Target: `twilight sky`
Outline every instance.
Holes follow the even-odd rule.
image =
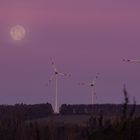
[[[59,104],[64,103],[76,103],[87,104],[91,102],[91,93],[89,87],[80,86],[76,83],[92,80],[98,71],[100,73],[100,77],[97,82],[97,89],[96,89],[98,98],[97,103],[122,103],[123,93],[122,95],[123,84],[125,83],[131,100],[135,96],[137,103],[140,103],[140,64],[123,63],[122,58],[136,59],[140,59],[140,1],[136,0],[57,0],[1,0],[0,3],[0,79],[0,104],[13,104],[21,102],[28,103],[54,102],[54,82],[47,87],[45,86],[52,73],[52,68],[50,64],[49,58],[53,57],[59,70],[63,72],[71,73],[71,78],[60,77],[59,82]],[[17,42],[12,40],[9,34],[9,31],[11,27],[18,24],[22,25],[27,29],[27,34],[24,40]]]

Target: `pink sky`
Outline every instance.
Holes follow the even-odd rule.
[[[49,59],[50,56],[54,57],[57,65],[60,70],[71,73],[73,77],[69,78],[60,78],[59,88],[59,104],[64,103],[90,103],[90,88],[77,85],[79,82],[92,80],[96,73],[100,71],[101,75],[97,83],[97,89],[98,103],[108,103],[106,102],[122,103],[122,92],[123,84],[126,83],[131,99],[134,95],[140,104],[139,84],[140,80],[139,72],[140,68],[140,64],[128,64],[122,63],[122,58],[127,58],[140,59],[140,16],[140,2],[133,0],[120,0],[116,1],[109,0],[103,1],[105,0],[70,0],[72,1],[62,0],[17,0],[7,1],[0,1],[0,51],[1,78],[0,79],[0,103],[13,104],[19,102],[30,103],[49,102],[53,103],[54,91],[54,83],[48,87],[44,86],[52,72]],[[20,42],[15,42],[10,38],[9,33],[10,27],[19,24],[25,26],[27,33],[26,38]]]

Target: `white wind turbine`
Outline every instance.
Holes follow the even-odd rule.
[[[90,82],[84,82],[80,84],[85,85],[91,87],[91,101],[92,105],[96,103],[95,100],[97,98],[96,93],[96,81],[98,78],[99,73],[97,73],[96,77]]]
[[[136,63],[140,63],[140,60],[135,60],[137,59],[133,60],[135,59],[123,59],[124,62]]]
[[[71,76],[64,73],[59,72],[56,67],[54,62],[51,57],[51,64],[53,69],[53,73],[49,80],[50,83],[55,77],[55,101],[54,108],[54,112],[56,113],[60,112],[58,110],[58,76]]]

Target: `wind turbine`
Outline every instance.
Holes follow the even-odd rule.
[[[96,87],[96,82],[98,78],[99,73],[97,73],[96,77],[90,82],[85,82],[81,83],[81,85],[85,85],[90,87],[91,89],[91,101],[92,105],[96,103],[95,100],[97,98],[96,93],[96,89],[95,91]]]
[[[58,76],[71,76],[66,74],[66,73],[59,72],[56,67],[54,62],[51,57],[50,61],[51,59],[51,64],[53,69],[53,73],[50,78],[49,80],[49,84],[55,77],[55,98],[54,111],[56,113],[58,113]]]
[[[124,62],[136,63],[140,63],[140,60],[128,59],[123,59]]]

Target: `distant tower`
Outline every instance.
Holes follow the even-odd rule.
[[[53,68],[53,73],[50,79],[49,80],[50,83],[53,79],[54,77],[55,79],[55,98],[54,109],[55,114],[56,113],[60,112],[58,110],[58,76],[70,76],[70,75],[63,73],[59,72],[56,67],[54,62],[51,57],[51,64]]]
[[[83,82],[80,84],[85,85],[91,87],[91,104],[95,104],[96,102],[96,97],[97,99],[96,93],[96,89],[95,91],[96,87],[96,81],[98,78],[99,73],[98,72],[95,78],[95,79],[90,82]]]

